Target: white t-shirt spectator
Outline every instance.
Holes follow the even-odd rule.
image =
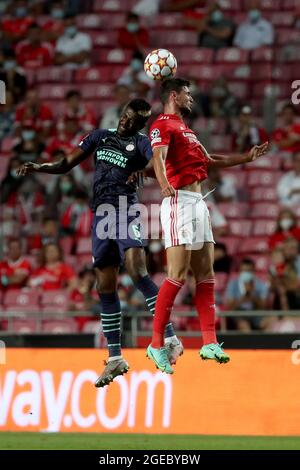
[[[300,174],[296,174],[295,171],[291,171],[286,174],[280,178],[277,188],[277,193],[281,204],[285,206],[292,206],[300,204]]]
[[[274,29],[271,23],[265,19],[261,18],[255,23],[248,20],[242,23],[238,28],[234,38],[234,45],[242,49],[252,50],[260,47],[273,44],[274,40]]]
[[[56,52],[63,54],[66,56],[71,56],[80,53],[84,51],[90,51],[92,48],[92,42],[90,37],[88,34],[77,32],[75,36],[71,38],[70,36],[64,35],[59,38],[56,45]],[[84,63],[80,64],[70,62],[65,64],[67,68],[68,67],[72,68],[76,68],[80,66],[88,66],[90,61],[85,61]]]

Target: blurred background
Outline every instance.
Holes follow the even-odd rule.
[[[294,333],[300,331],[300,123],[297,90],[292,88],[293,81],[299,79],[300,35],[300,2],[293,0],[225,0],[218,2],[199,1],[113,0],[1,1],[0,5],[0,79],[6,83],[6,103],[0,105],[0,337],[10,346],[69,346],[104,347],[94,275],[91,266],[90,228],[92,217],[89,205],[93,164],[92,158],[64,176],[38,175],[17,178],[16,168],[25,161],[45,162],[54,161],[73,149],[87,133],[98,127],[114,128],[124,104],[132,97],[144,97],[153,103],[153,120],[161,110],[158,94],[159,85],[147,78],[143,70],[144,57],[154,48],[169,48],[177,58],[179,66],[177,75],[190,79],[195,106],[189,123],[209,151],[214,153],[247,152],[252,146],[270,140],[270,153],[252,164],[221,171],[211,169],[204,192],[217,188],[208,198],[216,242],[215,253],[218,323],[220,338],[226,338],[226,347],[289,347]],[[152,320],[140,295],[134,288],[128,274],[120,272],[119,291],[124,318],[124,341],[127,346],[143,346],[148,343]],[[186,346],[199,347],[198,321],[193,311],[194,286],[191,278],[177,297],[173,316],[175,325]],[[153,279],[159,286],[165,275],[165,257],[159,229],[155,239],[149,241],[148,267]],[[160,189],[154,180],[148,179],[140,195],[145,204],[160,204]],[[150,216],[157,221],[160,213],[156,209]]]

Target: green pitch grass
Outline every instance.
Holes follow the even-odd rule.
[[[148,435],[134,434],[130,435],[122,434],[62,433],[44,434],[46,433],[0,433],[0,450],[8,450],[12,449],[25,450],[52,450],[56,449],[65,450],[69,449],[74,450],[300,450],[300,437],[257,437],[235,436],[209,436],[187,435]]]

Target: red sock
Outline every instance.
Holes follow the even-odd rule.
[[[200,321],[200,326],[202,334],[203,340],[203,344],[217,343],[215,327],[215,312],[214,279],[207,279],[196,284],[196,289],[195,302]]]
[[[161,348],[164,344],[164,333],[166,325],[169,321],[172,307],[177,294],[183,285],[184,283],[176,280],[166,279],[160,288],[156,302],[155,307],[155,311],[153,325],[153,332],[151,345],[155,348]]]

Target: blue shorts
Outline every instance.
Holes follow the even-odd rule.
[[[92,230],[92,244],[93,266],[101,269],[108,266],[119,266],[123,264],[125,256],[125,251],[130,248],[145,248],[146,244],[142,237],[140,220],[138,217],[129,215],[125,211],[121,213],[117,211],[114,213],[108,213],[101,215],[94,214]]]

